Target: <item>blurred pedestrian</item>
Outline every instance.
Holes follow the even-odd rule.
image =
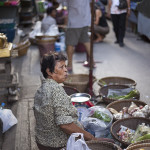
[[[55,24],[56,26],[56,19],[55,21],[56,13],[56,9],[53,7],[48,7],[46,13],[47,13],[46,17],[43,18],[41,28],[42,32],[44,32],[44,33],[48,30],[51,25]]]
[[[71,72],[72,70],[72,60],[74,51],[74,47],[80,42],[81,43],[83,43],[86,48],[87,54],[89,59],[90,57],[90,40],[88,34],[88,30],[91,23],[91,15],[90,4],[90,0],[56,0],[60,3],[66,2],[68,11],[68,25],[66,33],[66,41],[68,60],[68,71]],[[86,66],[89,66],[89,64],[86,64]]]
[[[125,9],[120,9],[118,8],[119,4],[119,0],[109,0],[108,5],[108,15],[109,17],[111,13],[111,17],[113,25],[113,29],[115,33],[116,39],[115,43],[118,44],[119,44],[120,47],[123,47],[124,45],[124,41],[123,41],[124,39],[126,27],[126,16],[130,14],[130,0],[127,0],[128,7]]]
[[[102,42],[106,35],[107,34],[109,33],[109,27],[106,20],[105,13],[103,13],[101,9],[97,4],[96,2],[94,6],[95,10],[95,14],[94,29],[94,34],[96,37],[97,38],[93,41],[97,43],[99,42]]]

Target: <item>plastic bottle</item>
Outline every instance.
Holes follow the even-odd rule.
[[[6,103],[1,103],[0,109],[2,110],[4,108],[5,104]]]

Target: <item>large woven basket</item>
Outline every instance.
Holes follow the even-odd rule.
[[[109,85],[107,86],[102,86],[104,87],[100,88],[99,93],[100,96],[104,102],[109,103],[116,101],[118,101],[118,99],[109,98],[107,97],[108,93],[108,90],[111,89],[125,89],[130,87],[126,85]],[[132,98],[138,100],[139,100],[140,96],[140,93],[138,92],[136,97]]]
[[[106,108],[109,109],[109,108],[113,108],[119,112],[120,111],[124,108],[122,107],[129,107],[133,101],[137,106],[143,105],[141,106],[145,106],[146,104],[146,103],[142,101],[130,100],[118,100],[120,101],[115,101],[109,104],[108,104]]]
[[[45,35],[41,36],[36,36],[35,40],[36,38],[36,43],[39,44],[48,43],[46,42],[51,43],[53,43],[57,40],[58,36],[48,36]]]
[[[146,139],[148,140],[143,140],[129,145],[126,150],[127,150],[131,147],[137,145],[141,144],[139,145],[143,144],[148,143],[150,144],[150,139]]]
[[[141,144],[137,144],[133,146],[128,147],[126,150],[150,150],[150,143],[143,143]]]
[[[132,79],[124,77],[107,77],[99,79],[98,84],[102,87],[108,85],[127,85],[131,87],[136,86],[136,82]]]
[[[56,37],[48,36],[36,36],[36,42],[38,46],[40,54],[40,55],[42,58],[44,54],[46,54],[50,53],[50,52],[55,50],[54,43],[56,42],[57,38]]]
[[[111,128],[111,132],[112,136],[124,146],[128,146],[132,143],[129,143],[122,141],[121,140],[117,134],[120,129],[121,124],[122,125],[131,129],[136,130],[137,126],[140,124],[145,123],[146,125],[150,125],[150,119],[139,117],[132,117],[134,118],[130,118],[122,119],[118,120],[112,124]]]
[[[64,89],[68,96],[69,94],[69,96],[76,93],[79,93],[79,91],[75,88],[68,86],[63,86]]]
[[[76,88],[78,90],[80,90],[78,91],[82,93],[86,92],[87,88],[88,88],[89,80],[89,75],[85,74],[71,74],[73,75],[68,75],[67,80],[65,80],[64,85],[70,86]],[[93,83],[96,79],[93,75]]]
[[[109,142],[101,141],[88,141],[86,142],[88,146],[91,150],[123,150],[117,145]]]

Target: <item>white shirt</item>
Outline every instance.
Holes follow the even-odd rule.
[[[86,26],[90,26],[91,24],[91,15],[90,4],[90,0],[56,0],[60,3],[65,3],[67,5],[68,13],[68,28],[81,28]]]
[[[111,14],[120,14],[128,12],[127,11],[127,9],[123,9],[123,10],[118,9],[117,5],[118,7],[119,5],[119,0],[110,0],[112,1],[111,10]]]
[[[53,17],[49,16],[48,16],[44,17],[44,19],[42,21],[41,29],[43,33],[44,32],[45,33],[49,28],[51,25],[55,24],[56,26],[56,21]]]

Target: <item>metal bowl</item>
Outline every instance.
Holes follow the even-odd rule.
[[[71,97],[71,101],[74,102],[80,103],[88,101],[92,98],[91,97],[89,94],[85,93],[77,93],[70,95]]]

